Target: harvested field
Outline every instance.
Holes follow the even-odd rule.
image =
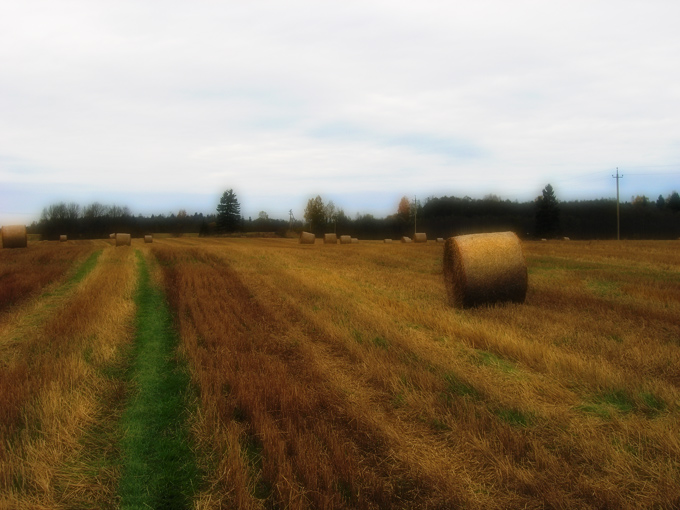
[[[195,508],[674,508],[680,506],[680,258],[675,242],[522,242],[529,275],[526,301],[458,310],[449,306],[442,271],[443,244],[408,245],[363,241],[350,251],[300,245],[297,239],[176,239],[132,240],[132,249],[116,249],[107,241],[94,268],[83,279],[52,296],[27,301],[0,317],[0,341],[5,380],[0,382],[0,507],[72,508],[72,501],[97,501],[103,508],[120,503],[116,492],[123,467],[119,419],[136,385],[112,367],[126,367],[127,348],[136,332],[133,296],[140,250],[151,265],[149,281],[164,291],[174,318],[178,360],[183,360],[195,400],[186,405],[191,445],[199,475],[190,495]],[[72,246],[44,243],[56,258]]]

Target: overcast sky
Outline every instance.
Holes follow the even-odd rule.
[[[301,1],[21,1],[0,3],[0,224],[37,220],[43,207],[58,201],[128,205],[133,213],[213,212],[224,189],[234,188],[246,218],[264,210],[272,217],[287,218],[289,209],[300,219],[308,199],[318,194],[353,215],[359,212],[383,216],[395,212],[400,197],[500,195],[504,199],[530,201],[550,182],[560,200],[615,197],[614,172],[621,170],[621,199],[644,193],[653,199],[680,189],[680,1],[577,1]]]

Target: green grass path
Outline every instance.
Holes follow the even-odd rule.
[[[137,308],[135,345],[130,373],[133,390],[131,399],[121,419],[121,424],[124,436],[122,442],[123,469],[119,487],[121,508],[170,509],[189,508],[198,478],[198,472],[190,446],[188,429],[186,423],[186,406],[189,378],[184,365],[176,359],[177,336],[172,327],[172,318],[162,292],[152,284],[147,264],[142,253],[136,251],[139,274],[139,283],[135,298]]]

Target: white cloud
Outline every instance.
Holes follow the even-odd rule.
[[[152,192],[175,197],[180,193],[211,197],[232,186],[254,210],[303,207],[308,193],[399,196],[407,193],[483,195],[492,191],[506,198],[530,199],[548,181],[570,198],[611,195],[609,180],[572,177],[608,175],[615,166],[638,168],[653,174],[661,165],[670,176],[656,178],[660,194],[673,184],[673,165],[680,163],[680,69],[675,62],[680,51],[680,36],[675,25],[680,16],[680,4],[671,1],[523,2],[319,2],[54,2],[28,0],[3,5],[0,21],[0,182],[55,189],[71,185],[97,193]],[[37,192],[25,204],[50,195]]]

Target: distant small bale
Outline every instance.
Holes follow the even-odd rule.
[[[66,242],[68,240],[67,235],[60,235],[59,237],[59,241],[62,242]]]
[[[338,239],[336,234],[334,233],[326,233],[328,234],[324,234],[324,244],[337,244]]]
[[[444,238],[436,238],[436,242],[439,243],[444,243]]]
[[[541,241],[542,242],[547,242],[547,239],[546,238],[542,238]]]
[[[351,238],[351,243],[354,244],[358,243],[359,242],[358,238]]]
[[[444,248],[443,271],[449,302],[453,307],[463,308],[508,301],[521,303],[525,300],[528,284],[527,266],[522,251],[520,240],[513,232],[465,235],[448,238]]]
[[[144,242],[147,243],[152,243],[153,241],[153,236],[151,235],[145,235],[144,238]]]
[[[116,238],[116,234],[115,233],[111,233],[109,236],[110,239],[114,239]]]
[[[384,239],[384,243],[391,243],[394,241],[391,239]]]
[[[8,226],[3,226],[1,230],[2,248],[27,248],[28,238],[25,225],[10,225]]]
[[[563,237],[563,240],[566,241],[570,241],[570,238],[568,237]]]
[[[412,239],[406,236],[404,236],[401,238],[401,242],[404,243],[411,243],[412,241]]]
[[[315,242],[315,235],[312,233],[302,231],[299,238],[299,243],[302,244],[314,244]]]
[[[130,234],[122,233],[116,233],[115,236],[115,246],[130,246],[131,244],[131,236]]]
[[[425,233],[415,233],[413,240],[414,242],[419,243],[426,243],[427,241],[427,234]]]
[[[341,235],[340,238],[340,244],[351,244],[352,240],[351,236],[347,235]]]

